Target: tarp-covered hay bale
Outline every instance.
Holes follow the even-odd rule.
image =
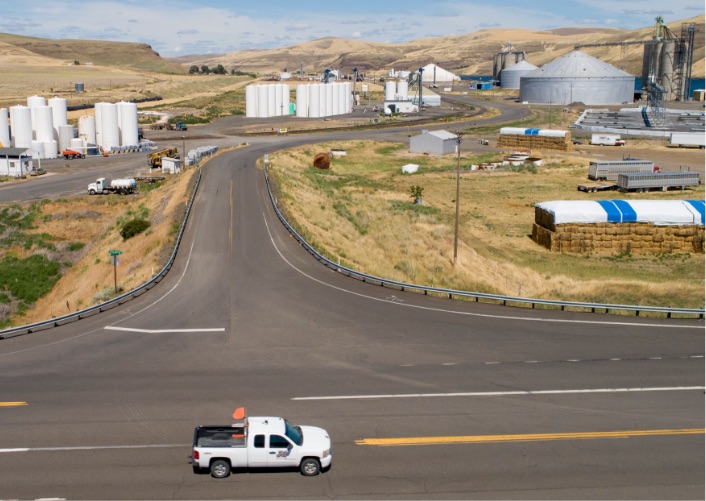
[[[325,170],[330,168],[330,158],[328,153],[318,153],[314,158],[313,163],[314,167],[320,169]]]

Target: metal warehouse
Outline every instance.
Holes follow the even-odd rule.
[[[410,152],[412,153],[441,155],[456,152],[457,136],[450,132],[442,130],[438,131],[425,131],[420,134],[410,139]]]
[[[635,77],[587,54],[577,50],[557,59],[520,78],[520,101],[541,104],[567,104],[579,102],[589,105],[605,105],[629,103],[633,102]]]

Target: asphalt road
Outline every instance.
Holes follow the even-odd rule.
[[[209,161],[176,265],[160,286],[119,308],[58,328],[0,341],[0,459],[0,498],[138,499],[310,498],[425,499],[471,498],[494,499],[703,498],[704,486],[704,321],[682,320],[662,321],[571,313],[530,311],[427,297],[360,283],[320,266],[286,232],[269,206],[262,173],[253,164],[264,152],[313,139],[296,136],[253,140],[252,145]],[[194,425],[228,423],[234,407],[245,405],[252,415],[282,415],[294,422],[325,427],[333,438],[333,468],[318,477],[306,478],[295,472],[250,472],[219,480],[193,474],[188,459]],[[86,162],[81,172],[54,177],[92,176],[97,172]],[[2,188],[3,202],[27,195]],[[125,156],[113,169],[139,168]],[[405,135],[387,131],[384,138]],[[320,134],[314,140],[339,136]]]

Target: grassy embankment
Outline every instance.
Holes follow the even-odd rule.
[[[501,155],[462,156],[461,196],[458,265],[453,266],[456,158],[452,156],[438,157],[408,154],[404,145],[383,143],[338,142],[301,147],[271,155],[272,171],[280,190],[280,199],[293,223],[311,243],[332,260],[370,274],[406,282],[464,290],[566,300],[682,307],[704,307],[704,255],[698,254],[644,256],[634,255],[580,255],[552,253],[530,240],[535,203],[557,199],[605,199],[605,193],[588,194],[576,192],[576,183],[584,179],[589,159],[567,156],[546,157],[542,167],[517,167],[507,171],[467,171],[469,164],[501,159]],[[323,172],[310,166],[314,155],[333,148],[347,149],[347,157],[332,159],[332,169]],[[408,193],[412,184],[423,187],[423,205],[415,205]],[[683,192],[655,192],[648,196],[653,199],[686,199]],[[406,163],[420,164],[419,173],[402,175],[399,168]],[[608,198],[645,199],[645,195],[611,193]],[[704,198],[704,186],[688,192],[688,198]]]
[[[117,276],[119,292],[129,290],[145,282],[161,270],[168,258],[185,211],[185,204],[192,189],[196,171],[192,169],[180,175],[167,178],[164,182],[142,187],[139,194],[129,196],[111,195],[90,197],[86,195],[69,199],[47,200],[32,204],[14,204],[0,210],[0,328],[30,323],[69,313],[109,299],[115,295],[113,269],[108,251],[114,249],[122,251]],[[145,218],[151,225],[147,231],[124,241],[119,231],[127,221],[136,217]]]

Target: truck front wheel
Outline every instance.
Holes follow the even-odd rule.
[[[210,468],[211,476],[215,478],[225,478],[229,476],[231,472],[230,465],[227,460],[219,460],[212,461]]]
[[[89,195],[95,195],[96,193],[96,191],[92,189],[90,190],[89,191]]]
[[[301,462],[300,467],[300,471],[302,475],[307,476],[315,476],[319,474],[321,468],[320,463],[318,459],[312,458],[306,458]]]

